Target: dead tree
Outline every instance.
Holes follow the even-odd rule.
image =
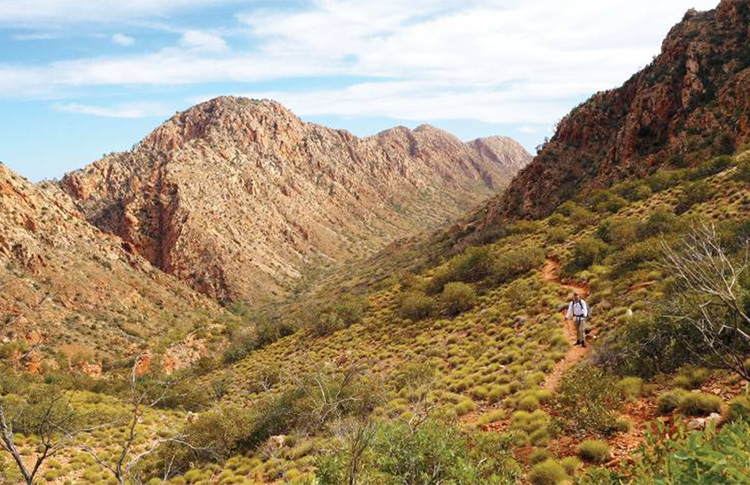
[[[134,444],[138,437],[138,425],[147,411],[157,406],[169,397],[174,397],[172,392],[175,382],[169,380],[142,382],[137,371],[141,359],[137,359],[128,376],[128,403],[130,407],[130,412],[126,421],[112,424],[110,426],[126,425],[126,434],[124,439],[120,444],[116,459],[112,462],[101,458],[93,447],[85,443],[81,445],[84,451],[91,455],[98,464],[113,474],[119,484],[124,485],[128,483],[141,483],[135,469],[138,464],[159,450],[162,445],[172,443],[190,447],[185,435],[178,433],[168,437],[154,440],[147,449],[139,453],[134,453]],[[166,478],[171,472],[171,467],[167,464]]]
[[[56,390],[43,396],[38,402],[27,404],[12,417],[8,414],[0,401],[0,449],[11,455],[24,480],[27,485],[34,484],[45,462],[63,450],[74,437],[76,433],[74,429],[75,415],[70,407],[68,398],[63,391]],[[26,433],[35,435],[39,440],[38,450],[32,462],[28,464],[24,461],[20,452],[14,441],[14,422],[20,424]]]
[[[748,266],[748,247],[746,242],[743,253],[739,256],[730,255],[722,244],[713,224],[693,227],[690,233],[674,246],[662,241],[664,255],[662,267],[676,279],[678,290],[667,307],[667,316],[675,322],[686,326],[694,336],[686,336],[685,346],[699,362],[710,367],[732,371],[750,384],[750,374],[745,366],[750,348],[750,316],[745,309],[740,281]]]

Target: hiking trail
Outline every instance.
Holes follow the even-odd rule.
[[[576,346],[577,334],[574,321],[564,321],[564,334],[570,345],[570,349],[566,352],[565,357],[556,364],[553,370],[547,377],[543,383],[542,388],[551,391],[555,391],[563,374],[569,369],[582,360],[589,352],[591,346],[585,347]],[[559,262],[548,257],[542,272],[542,277],[544,281],[555,283],[570,292],[578,292],[582,299],[586,299],[589,295],[589,286],[583,283],[571,282],[564,282],[559,275]],[[567,304],[561,313],[564,316],[567,310]]]

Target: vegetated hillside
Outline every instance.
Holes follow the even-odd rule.
[[[389,279],[365,270],[357,297],[334,280],[309,305],[299,305],[296,312],[260,315],[234,305],[239,321],[227,327],[231,347],[170,382],[148,372],[134,386],[144,386],[145,415],[135,420],[135,446],[128,457],[154,449],[123,476],[153,483],[204,483],[352,483],[423,483],[423,476],[456,483],[613,484],[672,480],[676,483],[742,483],[750,450],[750,424],[742,417],[750,408],[744,388],[750,369],[750,346],[740,335],[707,343],[691,322],[700,322],[702,307],[710,317],[739,321],[738,331],[750,332],[734,308],[684,284],[675,268],[665,267],[665,247],[688,257],[698,248],[723,248],[726,259],[707,274],[731,276],[727,262],[740,265],[750,236],[750,151],[735,157],[717,157],[692,169],[662,170],[642,180],[627,181],[565,203],[544,220],[506,223],[480,245],[457,248],[461,233],[440,237],[440,248],[414,272],[394,270]],[[8,410],[44,408],[46,395],[69,395],[66,405],[86,424],[42,470],[47,482],[100,483],[113,480],[110,466],[127,440],[133,395],[114,375],[93,383],[59,375],[44,381],[5,369],[0,373],[1,401]],[[560,315],[572,287],[584,289],[592,309],[592,333],[587,350],[572,346],[572,332]],[[18,448],[31,461],[37,451],[33,414],[18,423]],[[728,369],[708,345],[721,345],[741,366]],[[1,473],[12,483],[19,477],[6,453]],[[746,276],[732,290],[739,296],[750,290]],[[718,260],[699,258],[687,266],[697,274],[695,265]],[[714,467],[717,454],[725,458],[722,468]],[[160,386],[180,386],[165,395]],[[379,282],[366,289],[368,276]],[[384,254],[375,260],[391,265]]]
[[[662,241],[675,249],[700,223],[712,222],[730,258],[740,257],[749,234],[746,221],[750,208],[750,152],[736,160],[728,157],[712,159],[694,169],[661,171],[641,181],[628,181],[564,204],[552,216],[536,222],[515,222],[498,229],[495,241],[460,251],[415,273],[395,274],[359,299],[337,295],[335,287],[319,297],[323,304],[303,317],[259,322],[260,334],[237,334],[237,347],[245,345],[248,357],[203,379],[203,387],[220,379],[226,386],[221,408],[201,416],[194,428],[230,426],[235,418],[246,424],[224,451],[245,452],[228,460],[221,476],[241,482],[298,480],[300,484],[325,477],[324,483],[342,483],[351,459],[361,459],[359,477],[362,483],[384,483],[408,473],[406,463],[427,467],[429,463],[409,462],[406,457],[424,453],[446,465],[440,477],[471,483],[517,483],[525,478],[535,483],[643,483],[652,476],[664,476],[669,453],[681,450],[680,433],[644,455],[640,447],[648,444],[648,430],[658,422],[675,430],[684,425],[696,432],[706,448],[721,449],[727,439],[747,440],[750,429],[740,421],[725,428],[719,442],[710,431],[700,432],[708,423],[735,420],[742,405],[742,379],[726,370],[712,371],[703,366],[717,364],[708,352],[701,361],[691,352],[699,343],[693,330],[669,318],[669,302],[703,297],[682,289],[675,274],[663,266]],[[589,348],[571,361],[572,333],[559,314],[571,292],[567,280],[587,289],[594,316]],[[736,476],[750,452],[746,443],[731,451],[726,477]],[[712,461],[696,456],[692,464],[708,477]],[[279,339],[268,338],[276,324],[295,333]],[[205,480],[218,476],[209,465],[193,473]],[[246,354],[234,347],[224,356],[228,363]],[[466,469],[447,468],[456,453]],[[354,455],[355,443],[365,447],[362,457]],[[669,471],[688,479],[688,468]],[[699,483],[737,483],[706,478]],[[373,432],[368,442],[358,433]],[[488,440],[493,451],[484,456]],[[740,344],[745,360],[750,353]],[[633,465],[619,470],[624,461]],[[750,288],[743,279],[742,292]]]
[[[663,44],[661,53],[644,69],[619,88],[597,94],[575,109],[560,122],[554,135],[527,168],[523,170],[506,191],[489,205],[479,225],[490,226],[505,217],[534,218],[549,215],[557,205],[582,191],[604,187],[626,178],[647,175],[662,166],[682,167],[701,162],[710,156],[729,153],[750,141],[750,3],[746,0],[722,0],[717,9],[706,12],[689,11],[681,22],[672,29]]]
[[[184,374],[178,396],[151,409],[138,434],[138,449],[157,449],[131,473],[157,484],[167,469],[170,483],[349,483],[353,475],[358,483],[422,483],[423,473],[452,483],[615,484],[671,480],[675,483],[742,483],[750,450],[750,424],[742,417],[750,408],[744,389],[750,375],[750,346],[737,333],[709,343],[691,322],[719,317],[737,321],[739,307],[723,304],[710,293],[691,289],[666,262],[667,247],[685,259],[686,267],[720,278],[731,275],[727,261],[740,267],[750,236],[750,151],[735,157],[716,157],[690,169],[665,170],[566,202],[544,220],[506,223],[482,244],[459,249],[444,235],[444,248],[414,271],[396,272],[387,279],[365,271],[378,285],[360,284],[358,297],[333,280],[302,312],[256,315],[234,307],[245,323],[227,328],[232,346],[197,373]],[[97,483],[112,475],[73,445],[66,447],[51,475],[51,482]],[[572,347],[573,333],[561,316],[572,287],[585,292],[593,314],[589,348]],[[105,429],[75,438],[97,448],[106,463],[125,433],[121,424],[105,423]],[[117,401],[130,395],[99,384],[110,396],[98,397],[109,407],[133,409]],[[88,411],[99,395],[71,390],[78,407]],[[8,402],[23,401],[31,390],[4,383]],[[741,365],[729,369],[711,347],[718,348]],[[732,289],[738,296],[750,291],[746,275]],[[31,454],[33,439],[23,438],[21,448]],[[711,257],[688,260],[707,247]],[[726,457],[722,468],[715,468],[714,455]],[[748,333],[748,322],[739,320],[738,330]]]
[[[308,272],[323,265],[370,254],[395,239],[438,227],[497,193],[531,158],[519,144],[507,138],[491,138],[466,144],[446,132],[424,125],[412,131],[401,126],[362,140],[342,131],[304,122],[276,102],[225,97],[208,101],[177,115],[155,130],[130,152],[111,155],[82,170],[66,175],[60,186],[75,199],[88,220],[106,232],[119,235],[133,252],[141,255],[166,272],[219,300],[258,302],[283,295]]]
[[[54,186],[38,188],[0,164],[0,329],[0,358],[21,363],[31,369],[46,372],[56,368],[80,367],[94,374],[118,361],[123,361],[150,348],[171,355],[168,365],[173,368],[191,364],[205,348],[206,343],[193,342],[188,345],[181,341],[190,333],[227,314],[211,301],[153,267],[146,261],[123,250],[119,239],[102,233],[86,222],[67,196]]]

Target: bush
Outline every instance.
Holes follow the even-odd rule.
[[[718,433],[715,427],[709,425],[705,430],[686,433],[682,430],[667,433],[663,425],[654,433],[649,433],[644,447],[645,455],[634,467],[627,483],[713,484],[730,485],[748,483],[748,463],[750,463],[750,423],[741,420],[722,426]]]
[[[563,466],[553,460],[547,460],[534,466],[529,474],[529,478],[532,484],[537,485],[557,485],[566,481],[568,477]]]
[[[734,179],[741,182],[746,183],[750,183],[750,160],[746,160],[739,163],[737,167],[736,172],[734,175]]]
[[[674,372],[694,357],[685,345],[685,338],[690,336],[689,329],[667,318],[653,318],[646,316],[633,318],[628,324],[620,327],[603,341],[595,352],[594,361],[618,375],[635,376],[650,378],[658,374]]]
[[[646,183],[653,193],[657,193],[679,184],[681,180],[679,171],[669,171],[661,169],[646,179]]]
[[[679,404],[678,408],[681,413],[691,416],[705,416],[719,412],[722,400],[719,397],[714,395],[695,392],[691,392],[685,394]]]
[[[568,475],[573,476],[581,469],[582,465],[581,461],[577,457],[573,456],[569,456],[561,460],[561,464],[565,470]]]
[[[588,364],[580,364],[568,372],[563,378],[552,403],[557,419],[556,423],[562,430],[571,434],[586,434],[593,433],[605,435],[612,433],[612,426],[618,416],[617,410],[621,404],[621,394],[614,377],[598,367]]]
[[[706,382],[710,375],[710,371],[706,368],[696,367],[688,365],[679,369],[678,375],[673,378],[672,383],[673,386],[689,390],[698,389]]]
[[[679,215],[686,212],[696,205],[710,200],[714,194],[714,190],[712,186],[705,181],[698,181],[686,186],[678,198],[675,208],[675,213]]]
[[[432,315],[434,307],[434,300],[430,297],[424,294],[416,292],[412,292],[403,296],[400,303],[398,311],[399,315],[403,318],[414,320],[420,320],[428,317]]]
[[[619,184],[613,188],[616,193],[627,200],[633,202],[646,199],[651,196],[652,192],[649,186],[644,182],[636,180],[630,180]]]
[[[610,447],[606,442],[599,440],[585,440],[578,447],[579,456],[586,461],[596,463],[602,463],[610,456]]]
[[[555,458],[555,456],[550,450],[546,449],[539,449],[541,450],[536,450],[530,453],[528,459],[530,464],[534,465]]]
[[[657,209],[651,213],[645,222],[638,227],[638,235],[641,240],[674,232],[678,227],[678,218],[672,213],[661,209]]]
[[[450,316],[454,316],[472,308],[476,303],[476,295],[472,287],[467,284],[459,282],[453,282],[447,284],[444,288],[441,297],[441,301],[445,312]]]
[[[514,483],[519,477],[519,467],[506,451],[508,444],[500,441],[498,437],[479,435],[472,438],[462,432],[458,426],[430,419],[415,428],[404,422],[385,422],[378,429],[373,440],[371,452],[363,465],[364,470],[357,483],[507,483]],[[338,484],[342,482],[324,480],[320,483]]]
[[[547,232],[546,238],[548,243],[553,244],[558,244],[566,241],[569,236],[569,232],[565,228],[559,227],[550,227]]]
[[[659,396],[657,400],[657,406],[660,413],[665,414],[669,413],[678,408],[687,393],[681,389],[675,389],[677,390],[668,391]]]
[[[595,215],[587,209],[571,201],[566,201],[557,208],[556,213],[566,216],[575,230],[579,231],[592,225],[595,220]]]
[[[480,281],[484,279],[490,274],[494,259],[491,248],[487,247],[469,247],[465,252],[456,256],[447,263],[442,269],[437,272],[428,285],[427,289],[429,293],[434,294],[440,293],[446,284],[453,281],[458,281],[468,283]]]
[[[742,420],[750,421],[750,397],[746,395],[742,396],[738,396],[732,399],[728,403],[728,409],[727,420],[731,422]]]
[[[709,177],[724,171],[725,170],[730,167],[733,162],[732,156],[719,156],[702,164],[691,171],[690,178],[693,180]]]
[[[521,250],[514,250],[505,252],[497,256],[492,264],[490,279],[493,284],[498,285],[507,283],[517,278],[535,268],[539,267],[544,262],[545,256],[544,250],[540,248],[528,248]]]
[[[622,197],[608,190],[601,190],[596,192],[589,197],[589,200],[595,211],[599,213],[615,213],[628,205],[628,201]]]
[[[641,396],[642,391],[643,387],[643,380],[638,377],[625,377],[618,382],[618,387],[622,393],[625,398],[630,399],[635,399]]]
[[[568,271],[575,272],[587,269],[593,264],[602,261],[607,254],[609,248],[607,244],[600,240],[588,237],[581,240],[576,243],[573,249],[573,260],[569,263]]]

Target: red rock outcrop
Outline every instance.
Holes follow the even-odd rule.
[[[414,130],[398,127],[368,138],[358,138],[347,132],[304,122],[276,102],[226,97],[208,101],[177,115],[159,127],[130,152],[111,155],[82,170],[66,175],[60,186],[74,198],[87,219],[99,228],[122,238],[128,248],[202,292],[221,300],[258,301],[282,295],[299,282],[307,269],[374,252],[392,240],[444,223],[497,193],[531,157],[511,139],[494,138],[464,143],[444,131],[425,125]]]
[[[216,304],[175,279],[160,272],[144,259],[123,250],[121,239],[105,234],[86,222],[69,197],[53,184],[34,185],[0,164],[0,345],[9,345],[8,350],[17,357],[16,363],[40,373],[43,361],[51,355],[67,355],[69,359],[86,363],[91,372],[107,359],[111,363],[162,342],[173,344],[192,331],[197,323],[206,324],[227,314]]]
[[[668,163],[696,163],[716,154],[730,151],[750,142],[750,0],[723,0],[715,10],[699,13],[692,9],[669,33],[659,54],[652,63],[617,89],[598,93],[574,110],[559,123],[555,135],[544,147],[531,164],[521,171],[505,193],[490,202],[479,225],[490,226],[508,217],[534,218],[547,215],[562,202],[582,191],[605,186],[625,178],[643,176]]]

